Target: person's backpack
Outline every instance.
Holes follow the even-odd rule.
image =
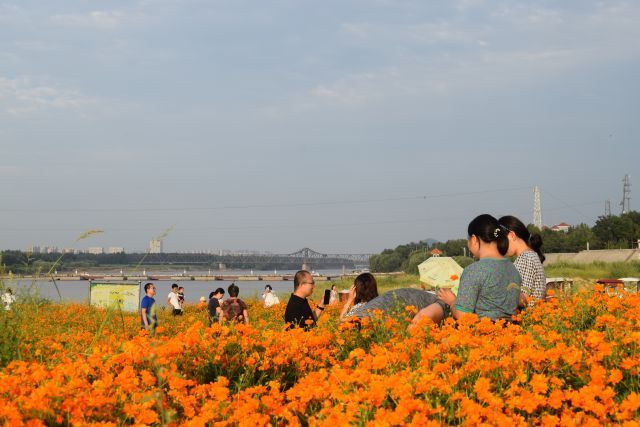
[[[242,301],[236,298],[225,300],[222,306],[222,310],[224,315],[224,318],[230,321],[239,322],[244,322],[243,312],[246,306]]]

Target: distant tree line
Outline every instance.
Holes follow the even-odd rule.
[[[549,228],[539,229],[531,224],[527,226],[531,233],[540,233],[543,239],[543,250],[548,253],[569,252],[576,252],[588,249],[624,249],[637,248],[640,237],[640,212],[632,211],[621,215],[600,216],[592,228],[583,223],[569,228],[566,232],[553,230]],[[467,239],[454,239],[444,243],[440,242],[431,243],[423,241],[401,245],[393,249],[386,249],[379,254],[370,257],[370,269],[374,272],[402,271],[414,274],[418,273],[417,266],[431,256],[431,250],[436,248],[442,251],[444,256],[452,256],[464,267],[472,261],[466,248]]]
[[[0,253],[0,264],[5,273],[28,274],[42,272],[46,273],[53,265],[58,272],[89,269],[112,268],[129,268],[139,265],[141,269],[146,267],[157,266],[169,267],[173,265],[177,267],[189,266],[202,270],[218,270],[220,264],[224,264],[228,269],[257,270],[298,270],[305,260],[310,269],[340,269],[344,267],[350,270],[354,268],[354,263],[348,260],[328,258],[304,260],[300,258],[263,255],[225,255],[203,254],[166,253],[154,254],[130,253],[105,254],[69,253],[62,255],[58,253],[32,253],[16,250],[7,250]]]

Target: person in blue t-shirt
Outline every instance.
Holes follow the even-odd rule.
[[[141,310],[141,329],[145,329],[151,334],[153,334],[157,325],[156,307],[154,296],[156,291],[155,287],[153,283],[146,283],[144,288],[146,295],[142,298],[140,306]]]

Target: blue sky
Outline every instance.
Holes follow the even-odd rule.
[[[69,246],[82,231],[99,228],[106,232],[82,242],[82,246],[124,246],[127,251],[143,250],[149,240],[174,223],[176,227],[165,240],[165,250],[226,248],[289,252],[307,246],[322,252],[373,252],[429,237],[443,239],[464,237],[467,223],[478,213],[516,214],[529,223],[532,218],[532,186],[541,186],[544,223],[594,223],[608,198],[617,213],[625,172],[637,178],[640,124],[640,3],[629,1],[329,1],[205,1],[187,0],[0,2],[0,248],[26,248],[29,244]]]

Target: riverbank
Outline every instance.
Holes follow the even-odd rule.
[[[174,275],[166,274],[128,275],[106,274],[90,274],[77,274],[33,275],[22,275],[10,274],[0,276],[0,280],[31,280],[35,281],[50,280],[53,278],[57,281],[166,281],[178,282],[191,281],[227,281],[231,282],[236,281],[240,282],[247,281],[253,282],[256,281],[275,282],[280,281],[293,281],[295,274],[285,274],[281,275],[271,274],[214,274],[198,275],[180,274]],[[314,280],[320,282],[347,280],[355,278],[358,273],[350,273],[348,274],[337,274],[333,275],[313,274]],[[403,272],[393,272],[389,273],[376,273],[376,277],[395,277],[404,276]]]

